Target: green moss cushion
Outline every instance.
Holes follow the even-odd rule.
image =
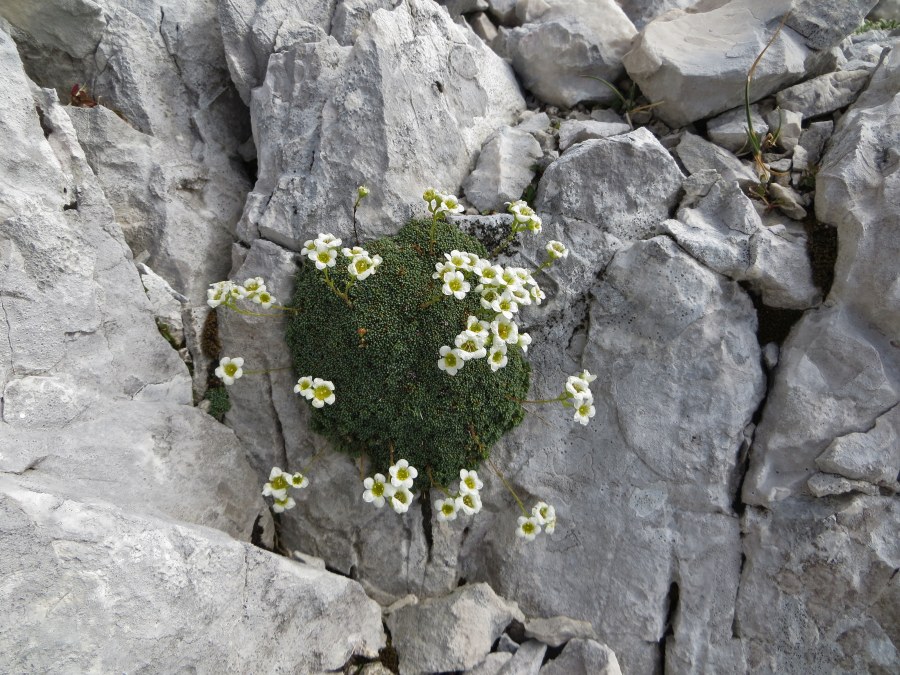
[[[461,301],[445,296],[423,309],[440,291],[440,283],[432,279],[436,261],[445,259],[443,254],[455,249],[487,256],[483,245],[451,224],[438,221],[433,255],[429,250],[430,221],[412,221],[396,235],[363,244],[367,251],[384,259],[374,275],[353,285],[350,294],[352,309],[325,285],[323,273],[306,259],[297,275],[293,305],[299,309],[288,322],[287,338],[297,375],[323,378],[335,384],[336,403],[311,411],[313,430],[331,439],[337,449],[355,455],[366,453],[372,462],[371,470],[387,473],[392,447],[394,460],[407,459],[425,479],[430,468],[435,482],[447,486],[458,477],[460,469],[477,467],[498,439],[522,420],[524,412],[515,400],[527,397],[531,369],[518,349],[509,349],[507,367],[492,373],[486,359],[471,360],[453,377],[438,368],[439,348],[452,343],[465,326],[468,314],[491,321],[495,313],[482,308],[474,291]],[[346,267],[349,261],[341,256],[329,273],[340,290],[349,278]]]

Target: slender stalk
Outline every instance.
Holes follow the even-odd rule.
[[[352,309],[353,307],[352,303],[349,298],[348,294],[339,290],[330,276],[326,267],[323,271],[324,273],[324,279],[326,283],[336,295],[340,298],[346,303],[348,307]]]
[[[510,245],[520,231],[516,227],[516,223],[514,222],[511,228],[510,234],[488,254],[490,258],[494,258],[497,256]]]
[[[502,483],[509,493],[511,494],[518,505],[524,516],[528,517],[529,514],[521,500],[509,484],[503,475],[490,459],[488,457],[487,462],[500,479]]]
[[[253,312],[253,311],[240,308],[233,304],[226,304],[222,306],[227,308],[239,314],[250,316],[266,317],[273,318],[277,318],[281,316],[281,314],[275,313],[265,313]]]

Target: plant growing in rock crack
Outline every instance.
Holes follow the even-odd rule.
[[[790,15],[789,11],[784,17],[767,43],[755,59],[747,73],[744,91],[744,107],[747,125],[746,130],[747,139],[745,144],[751,153],[759,182],[749,188],[750,196],[759,199],[770,209],[778,204],[769,198],[769,186],[773,173],[777,173],[767,165],[763,155],[778,143],[781,129],[780,124],[775,133],[768,132],[763,136],[756,132],[753,125],[751,107],[751,85],[755,71],[766,52],[777,38]]]
[[[311,405],[311,429],[329,438],[335,448],[359,459],[363,501],[404,514],[414,500],[414,482],[427,480],[427,491],[443,495],[433,503],[439,520],[452,521],[461,513],[472,516],[482,510],[480,467],[485,462],[508,489],[522,512],[515,532],[528,541],[542,531],[553,533],[556,523],[555,509],[541,500],[529,512],[490,457],[490,449],[501,436],[522,422],[525,404],[560,404],[573,410],[573,420],[585,425],[595,413],[590,385],[594,377],[587,371],[569,378],[556,397],[526,401],[531,371],[525,357],[532,338],[515,322],[520,306],[540,305],[545,296],[533,275],[568,257],[568,249],[558,240],[546,244],[546,259],[534,270],[497,264],[493,259],[522,232],[541,232],[541,218],[522,200],[507,205],[513,217],[509,235],[489,254],[480,242],[464,233],[446,217],[462,210],[456,197],[430,188],[423,193],[431,218],[411,221],[397,233],[362,246],[344,247],[338,237],[325,233],[305,242],[291,306],[278,306],[260,278],[214,284],[209,292],[209,304],[252,315],[261,313],[238,306],[238,300],[289,312],[287,340],[299,379],[293,390]],[[290,475],[275,466],[262,494],[273,497],[276,513],[296,505],[288,491],[305,488],[314,458],[304,470]],[[244,359],[223,357],[216,372],[227,386],[251,371],[243,371]],[[360,187],[354,209],[369,191]]]
[[[621,111],[631,129],[634,129],[634,123],[631,116],[644,112],[648,112],[661,105],[666,101],[659,101],[651,103],[641,104],[636,103],[639,97],[637,85],[633,82],[631,82],[627,96],[617,86],[605,79],[597,76],[587,75],[585,77],[599,81],[605,86],[612,91],[618,100]]]

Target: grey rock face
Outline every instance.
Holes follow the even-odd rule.
[[[483,661],[494,642],[513,619],[524,620],[523,616],[516,606],[497,596],[486,583],[465,586],[444,597],[430,599],[403,607],[388,615],[387,622],[395,647],[400,655],[400,671],[406,674],[470,669]]]
[[[631,127],[623,122],[615,122],[611,123],[591,120],[566,120],[560,125],[559,134],[559,149],[563,152],[575,144],[591,139],[604,138],[627,133],[631,131]]]
[[[877,418],[873,427],[865,432],[852,433],[836,438],[815,461],[817,467],[823,471],[843,476],[850,479],[867,481],[873,484],[897,490],[897,479],[900,474],[900,407],[896,406]]]
[[[671,156],[648,130],[642,128],[630,133],[606,139],[588,140],[574,147],[548,168],[541,179],[536,200],[537,209],[541,214],[598,224],[603,231],[621,239],[639,239],[651,234],[658,222],[668,217],[678,200],[683,176]],[[609,166],[615,166],[617,170],[610,173]]]
[[[541,146],[530,133],[509,127],[504,127],[492,135],[481,150],[476,168],[463,184],[463,189],[467,200],[480,211],[503,211],[505,203],[518,200],[535,175],[534,166],[542,156]]]
[[[870,73],[865,70],[843,70],[817,77],[778,92],[776,99],[780,107],[801,113],[805,119],[829,113],[851,104],[868,81]]]
[[[743,162],[726,150],[690,132],[685,132],[675,150],[676,154],[690,174],[708,170],[714,170],[726,181],[737,181],[742,187],[757,184],[759,180],[750,164]]]
[[[246,672],[259,671],[262,655],[272,655],[265,669],[271,672],[309,672],[338,669],[355,653],[373,658],[384,644],[379,607],[366,597],[357,583],[333,574],[303,566],[210,529],[130,514],[101,501],[87,503],[61,497],[14,477],[0,476],[0,570],[6,582],[0,594],[5,610],[0,618],[0,643],[6,664],[15,671],[126,671],[144,668],[171,672],[186,669]]]
[[[550,104],[569,107],[583,101],[613,101],[616,97],[606,86],[591,77],[598,77],[611,81],[617,80],[623,72],[622,58],[636,32],[632,23],[613,0],[521,0],[517,5],[517,16],[525,24],[506,33],[506,47],[514,68],[530,91],[541,100]]]
[[[623,10],[639,31],[656,18],[672,10],[689,8],[699,3],[699,0],[616,0]]]
[[[560,655],[545,665],[540,671],[541,675],[622,675],[616,656],[609,647],[593,640],[576,638],[567,643]]]
[[[803,37],[806,45],[815,50],[824,51],[834,46],[861,25],[868,12],[876,5],[878,0],[852,0],[848,2],[831,4],[818,2],[814,0],[793,0],[791,8],[792,12],[785,24]]]
[[[462,183],[487,137],[505,124],[512,122],[524,105],[511,70],[469,30],[453,23],[445,10],[425,0],[403,0],[393,12],[376,11],[352,48],[339,46],[333,39],[301,44],[271,57],[264,83],[254,91],[251,108],[259,157],[259,180],[249,198],[238,234],[248,242],[260,235],[295,251],[314,231],[351,232],[351,203],[357,186],[372,182],[373,194],[361,204],[358,216],[365,234],[391,233],[419,207],[421,191],[430,184],[453,191]],[[285,146],[285,136],[294,140]]]
[[[648,24],[623,59],[627,72],[651,101],[663,103],[653,110],[669,126],[677,127],[741,105],[747,73],[756,57],[763,49],[792,3],[787,0],[760,4],[751,0],[735,0],[727,3],[709,3],[696,13],[671,12]],[[753,100],[757,100],[801,79],[817,59],[815,50],[825,50],[835,45],[860,22],[843,30],[843,23],[834,24],[833,31],[814,35],[810,25],[822,23],[828,11],[821,3],[803,2],[794,4],[792,20],[781,32],[757,67],[751,90]]]
[[[500,670],[498,675],[538,675],[541,668],[543,658],[547,650],[547,646],[536,640],[529,640],[522,644],[513,656],[504,665]]]
[[[708,121],[707,126],[707,134],[710,140],[721,147],[734,153],[750,149],[747,133],[747,123],[745,110],[741,107],[730,110]],[[751,109],[751,116],[754,131],[763,138],[769,130],[769,126],[759,113],[759,107],[754,105]]]
[[[877,487],[868,482],[851,480],[843,477],[827,473],[816,473],[807,480],[807,487],[812,495],[819,498],[829,496],[857,492],[877,497],[880,493]]]
[[[542,619],[531,619],[525,623],[525,636],[539,641],[551,647],[559,647],[573,639],[578,638],[589,639],[595,637],[593,628],[589,622],[575,620],[564,616]]]
[[[872,672],[893,670],[900,659],[894,639],[899,586],[894,572],[900,563],[896,532],[900,522],[897,499],[856,496],[837,500],[788,500],[772,510],[749,508],[744,518],[746,564],[743,569],[734,628],[747,648],[747,668],[752,672]]]
[[[661,224],[661,230],[668,233],[691,255],[712,269],[737,281],[745,281],[762,295],[763,300],[768,306],[804,309],[812,306],[820,300],[820,293],[812,283],[812,274],[806,248],[806,238],[802,231],[789,232],[783,225],[765,227],[752,202],[743,194],[737,183],[718,180],[695,206],[679,209],[678,220],[668,220]]]

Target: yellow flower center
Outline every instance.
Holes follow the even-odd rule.
[[[535,532],[535,527],[534,523],[530,521],[526,521],[522,526],[522,531],[526,534],[531,534]]]
[[[314,393],[315,397],[320,400],[326,400],[331,394],[331,389],[326,385],[320,385],[314,389]]]
[[[238,369],[237,365],[233,363],[228,363],[222,368],[227,376],[232,377],[234,376]]]
[[[372,494],[377,497],[383,496],[384,490],[385,487],[383,483],[379,482],[375,482],[371,490]]]
[[[272,488],[275,490],[281,490],[285,489],[289,486],[287,481],[283,475],[280,475],[271,481]]]

